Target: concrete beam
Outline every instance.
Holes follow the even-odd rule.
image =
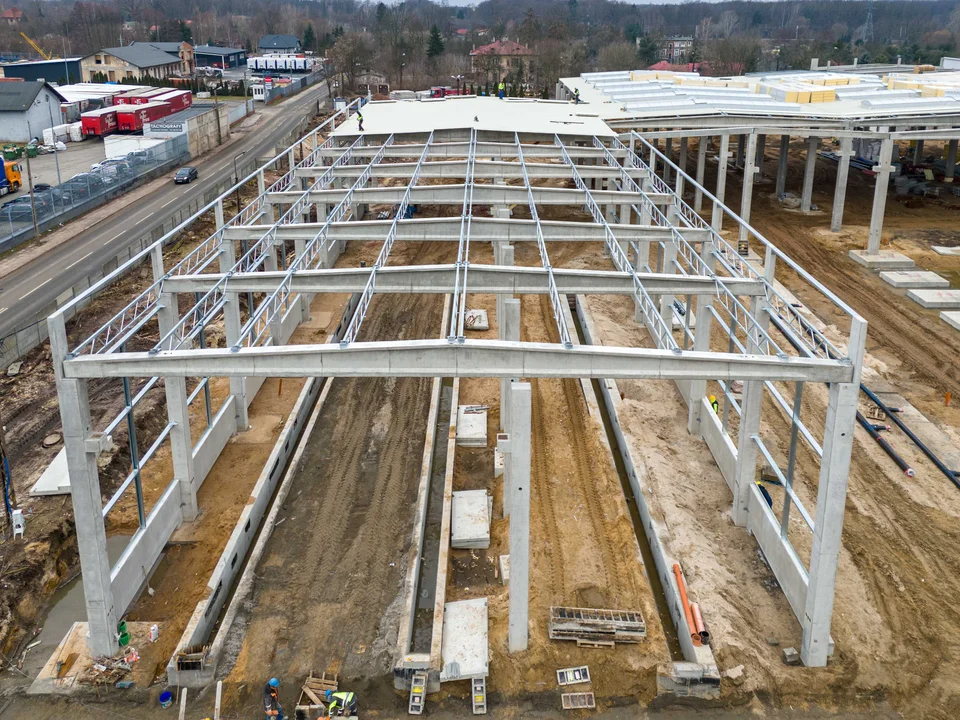
[[[471,242],[536,242],[536,224],[533,220],[474,217],[471,222]],[[397,224],[397,241],[422,241],[458,242],[461,221],[459,217],[400,220]],[[602,223],[540,220],[544,238],[548,242],[605,242],[606,230]],[[337,242],[383,240],[393,223],[392,219],[331,223],[327,235],[328,241]],[[672,240],[671,229],[653,225],[616,225],[614,231],[618,240],[634,242],[663,242]],[[280,225],[276,231],[278,240],[314,239],[324,226],[322,223]],[[268,224],[225,228],[224,240],[258,240],[272,229]],[[685,228],[682,235],[689,241],[695,243],[709,240],[709,230]]]
[[[510,552],[508,648],[511,653],[521,652],[527,649],[529,628],[529,544],[531,453],[531,410],[532,400],[531,385],[527,383],[512,382],[509,391],[511,433],[509,442],[510,450],[507,460],[510,464],[511,501],[509,546]]]
[[[456,265],[385,266],[377,271],[376,292],[382,294],[394,293],[441,294],[452,292],[456,274]],[[504,267],[470,264],[470,293],[527,294],[544,294],[549,291],[547,270],[535,267]],[[632,295],[635,291],[630,274],[625,272],[552,268],[559,294],[609,294]],[[293,274],[292,289],[299,293],[345,293],[362,292],[369,278],[370,268],[340,268],[300,271]],[[640,272],[637,277],[650,294],[709,295],[716,293],[716,283],[712,278],[701,276],[682,276]],[[232,275],[227,284],[227,292],[271,292],[287,274],[282,271],[241,273]],[[218,273],[170,277],[163,285],[172,292],[207,292],[224,276]],[[723,284],[737,296],[756,296],[764,293],[762,282],[746,278],[722,278]]]
[[[526,187],[495,184],[491,185],[475,185],[473,189],[473,203],[479,205],[503,205],[524,204],[529,201]],[[448,185],[416,186],[410,189],[410,202],[415,205],[422,204],[463,205],[465,187],[461,184]],[[586,201],[585,192],[578,189],[531,186],[530,190],[537,205],[583,205]],[[396,204],[402,200],[407,190],[405,186],[362,188],[352,191],[351,202],[358,204]],[[593,190],[592,194],[599,204],[626,203],[635,204],[641,202],[642,194],[617,190]],[[325,203],[335,205],[345,197],[347,190],[328,189],[309,192],[309,203]],[[302,197],[302,192],[270,192],[266,197],[267,203],[292,205]],[[670,196],[650,192],[649,197],[655,204],[666,205]]]
[[[461,343],[431,340],[354,343],[345,348],[327,345],[291,345],[230,349],[200,349],[79,356],[62,362],[64,378],[215,376],[305,377],[322,375],[350,377],[510,377],[672,379],[761,379],[775,381],[850,382],[854,370],[843,362],[819,359],[719,353],[677,352],[646,348],[580,347],[568,348],[552,343],[516,343],[488,340],[467,340]]]
[[[468,153],[470,142],[435,142],[430,145],[427,158],[464,158]],[[517,157],[516,143],[483,142],[476,142],[476,156]],[[424,143],[395,143],[385,149],[384,158],[408,158],[419,159],[424,149]],[[559,159],[563,156],[556,145],[535,144],[522,144],[522,151],[525,158],[544,158]],[[603,150],[590,146],[578,146],[572,145],[566,149],[571,158],[603,158]],[[352,156],[356,158],[371,158],[377,154],[380,148],[374,145],[353,148]],[[319,148],[317,156],[323,158],[338,158],[345,152],[343,147]],[[611,150],[616,155],[624,155],[623,151]]]
[[[477,160],[473,176],[477,179],[522,178],[523,172],[520,163],[500,160]],[[462,160],[426,162],[422,164],[419,176],[424,179],[447,178],[464,178],[466,173],[466,161]],[[526,162],[527,173],[530,180],[539,179],[570,178],[570,171],[567,165],[551,163],[534,163]],[[373,176],[381,178],[410,178],[418,163],[382,163],[375,166]],[[577,167],[584,178],[598,178],[619,177],[620,171],[607,165],[587,165]],[[334,176],[353,179],[359,177],[365,170],[365,165],[344,165],[334,169]],[[299,177],[316,178],[325,173],[329,168],[318,167],[297,168],[295,175]],[[630,175],[636,179],[644,177],[647,171],[639,168],[627,168]]]

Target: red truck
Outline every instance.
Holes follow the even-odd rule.
[[[85,136],[92,136],[103,137],[112,133],[118,129],[117,106],[113,106],[86,112],[81,114],[81,125],[82,131]]]
[[[165,117],[171,113],[171,106],[165,102],[154,101],[142,105],[122,106],[117,107],[117,122],[119,131],[134,132],[142,130],[144,124]]]
[[[116,96],[114,102],[115,105],[140,105],[150,103],[158,96],[166,94],[170,92],[170,88],[147,88],[145,89],[135,90],[125,94]]]
[[[177,112],[189,108],[192,104],[192,93],[188,90],[174,90],[153,97],[152,101],[165,102],[171,106],[171,112]]]

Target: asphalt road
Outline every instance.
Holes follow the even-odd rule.
[[[184,186],[169,182],[142,202],[132,204],[78,234],[75,238],[54,248],[0,279],[0,340],[36,322],[36,314],[51,303],[86,274],[101,266],[139,238],[145,230],[171,215],[203,193],[209,183],[233,175],[233,157],[242,152],[258,155],[278,144],[281,138],[296,126],[307,106],[327,97],[326,84],[321,82],[281,104],[278,112],[260,122],[241,139],[208,160],[200,159],[192,164],[199,169],[200,181]]]

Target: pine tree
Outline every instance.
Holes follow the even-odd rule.
[[[435,23],[430,30],[430,36],[426,53],[429,58],[435,59],[442,55],[444,51],[444,41],[437,25]]]
[[[305,50],[315,50],[316,38],[314,29],[312,23],[309,23],[304,31],[303,42],[303,46]]]

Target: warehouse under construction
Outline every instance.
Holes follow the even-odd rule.
[[[943,145],[940,177],[918,181],[951,197],[960,122],[959,75],[829,71],[728,78],[636,70],[561,79],[554,100],[471,97],[379,102],[350,103],[238,184],[248,195],[230,189],[169,234],[146,246],[48,319],[87,612],[50,659],[31,692],[60,693],[127,680],[176,688],[217,688],[217,706],[250,706],[269,677],[279,678],[285,715],[325,716],[328,690],[356,692],[362,713],[420,714],[437,705],[482,715],[530,701],[559,712],[684,699],[709,704],[757,693],[909,696],[909,679],[879,659],[919,631],[901,626],[863,570],[929,531],[949,541],[960,506],[952,426],[929,419],[880,377],[895,361],[873,334],[878,323],[819,267],[840,264],[882,286],[870,312],[901,290],[956,351],[960,290],[886,241],[883,226],[892,177],[902,172],[901,146],[919,166],[926,148]],[[931,510],[930,529],[891,522],[892,537],[861,525],[890,486]],[[99,329],[73,322],[78,309],[137,273],[151,278]],[[864,232],[817,255],[807,241],[797,257],[764,229],[802,227],[823,215],[822,238],[838,238],[853,223]],[[949,707],[960,695],[932,669],[924,677],[929,707]],[[104,418],[90,411],[91,385],[123,395],[124,411]],[[123,481],[104,488],[101,469],[122,443],[131,455]],[[213,216],[215,230],[178,255],[169,250],[197,221]],[[108,539],[119,516],[136,529],[114,563],[107,554]],[[908,595],[918,583],[889,559],[881,572]],[[941,556],[925,583],[960,576]],[[801,149],[797,194],[791,193],[791,141]],[[163,418],[146,423],[145,401],[160,394]],[[767,137],[777,137],[776,168],[767,156]],[[931,633],[949,618],[932,614]]]

